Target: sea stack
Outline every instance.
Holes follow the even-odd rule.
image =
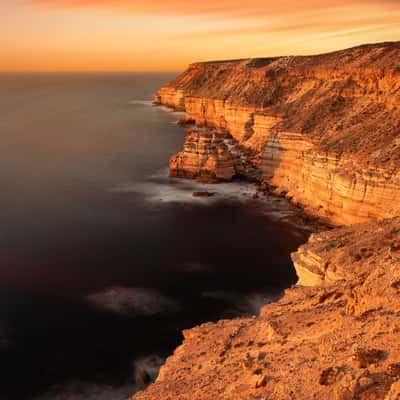
[[[222,134],[214,132],[209,132],[205,130],[194,128],[187,131],[184,144],[182,151],[171,157],[169,164],[171,177],[176,177],[200,180],[204,182],[213,182],[230,181],[236,174],[235,163],[236,165],[234,154],[228,150],[228,146],[225,142],[226,137]]]

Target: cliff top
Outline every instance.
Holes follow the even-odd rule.
[[[334,57],[340,56],[341,53],[347,53],[357,51],[359,50],[364,51],[378,47],[382,47],[391,48],[395,47],[400,48],[400,41],[385,41],[387,42],[369,43],[351,47],[346,49],[336,50],[329,52],[320,54],[304,55],[288,55],[284,56],[264,57],[253,57],[233,59],[200,61],[189,64],[189,67],[193,67],[203,65],[217,65],[230,63],[253,62],[264,62],[268,63],[274,60],[281,58],[293,57],[300,58],[313,58],[333,56]]]

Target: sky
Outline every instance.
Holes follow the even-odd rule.
[[[364,43],[400,40],[400,0],[229,0],[13,0],[0,0],[0,70],[5,71],[180,71],[192,62],[209,60],[320,53],[345,48]]]

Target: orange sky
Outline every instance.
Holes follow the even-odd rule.
[[[0,70],[182,70],[191,62],[204,60],[281,55],[318,53],[352,46],[363,43],[390,40],[400,40],[400,0],[257,0],[253,1],[235,0],[148,0],[144,1],[132,0],[0,0]]]

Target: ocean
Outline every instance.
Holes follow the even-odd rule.
[[[0,399],[53,399],[63,393],[62,399],[123,399],[156,376],[158,367],[182,340],[182,330],[203,322],[257,313],[260,306],[279,297],[283,289],[295,283],[296,278],[289,254],[307,240],[310,230],[291,222],[292,210],[284,200],[270,197],[254,200],[255,185],[238,181],[230,184],[210,185],[168,178],[168,158],[181,149],[185,131],[175,123],[181,115],[161,107],[152,107],[153,93],[177,74],[167,73],[2,73],[0,77],[0,184]],[[211,190],[217,194],[209,198],[192,197],[193,190]]]

